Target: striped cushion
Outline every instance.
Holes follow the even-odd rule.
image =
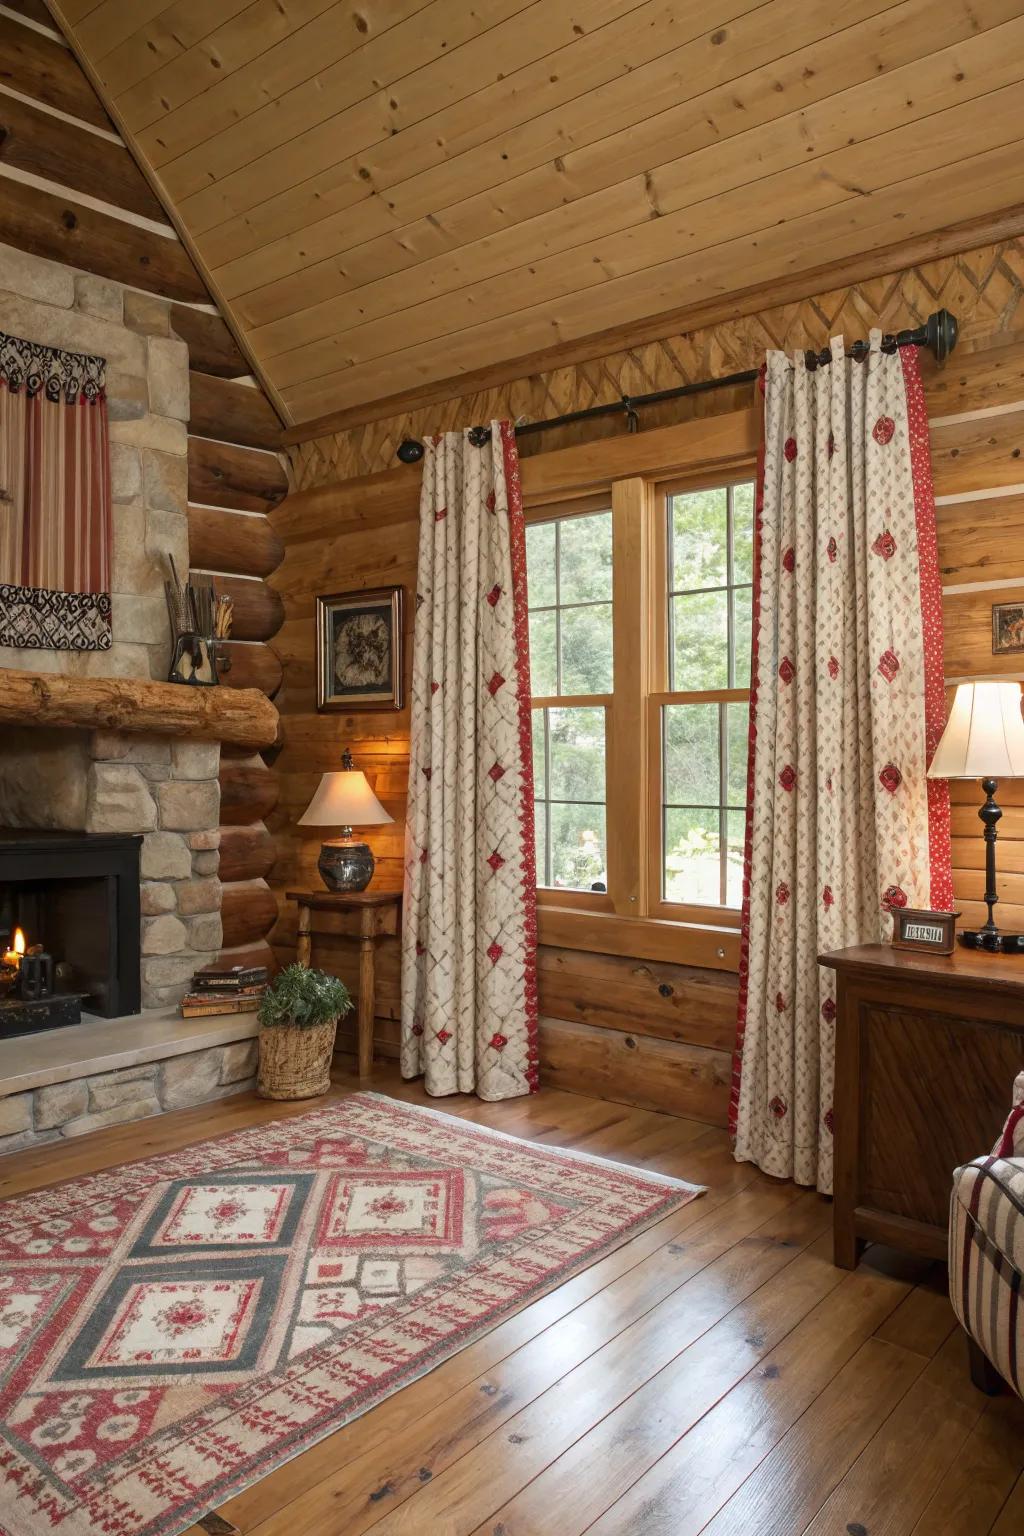
[[[1013,1157],[1024,1158],[1024,1071],[1016,1077],[1013,1088],[1012,1107],[999,1140],[993,1150],[994,1155],[1002,1158]]]
[[[1024,1377],[1024,1307],[1019,1303],[1024,1265],[1024,1159],[983,1157],[956,1171],[951,1207],[950,1234],[950,1290],[952,1302],[960,1321],[1002,1375],[1021,1396]]]

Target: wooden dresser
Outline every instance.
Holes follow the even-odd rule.
[[[958,951],[946,958],[870,944],[821,955],[818,962],[836,970],[838,1003],[834,1111],[834,1255],[837,1266],[854,1268],[866,1241],[879,1241],[929,1257],[945,1258],[953,1168],[991,1150],[1010,1106],[1012,1080],[1024,1066],[1024,958]]]

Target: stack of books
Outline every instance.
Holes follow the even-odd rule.
[[[267,968],[262,966],[245,966],[221,967],[212,966],[194,972],[191,989],[181,1001],[182,1017],[249,1012],[256,1010],[266,988],[268,977]]]

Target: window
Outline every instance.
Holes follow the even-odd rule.
[[[611,511],[605,509],[573,517],[557,517],[531,524],[527,532],[527,553],[532,685],[534,696],[533,732],[538,884],[552,889],[606,892],[606,710],[613,692],[613,564]]]
[[[609,496],[528,509],[527,545],[538,881],[541,904],[570,905],[633,916],[736,925],[740,903],[746,792],[753,545],[753,487],[748,471],[719,480],[656,486],[640,478],[613,481]]]

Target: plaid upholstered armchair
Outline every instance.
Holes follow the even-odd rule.
[[[994,1152],[956,1170],[952,1197],[949,1244],[950,1292],[954,1309],[970,1340],[972,1378],[978,1387],[992,1395],[1007,1382],[1019,1396],[1024,1396],[1024,1300],[1020,1297],[1024,1275],[1024,1071],[1016,1077],[1011,1110]]]

